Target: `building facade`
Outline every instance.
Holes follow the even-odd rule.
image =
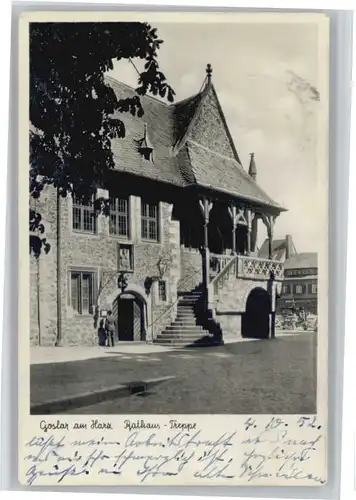
[[[279,303],[279,307],[280,311],[293,309],[298,309],[302,308],[312,314],[317,314],[318,290],[318,278],[317,253],[300,253],[293,256],[284,263],[284,279],[282,289],[282,294]]]
[[[97,343],[97,325],[110,308],[117,319],[116,341],[133,341],[205,345],[210,342],[218,343],[241,335],[263,337],[273,334],[273,317],[277,290],[283,278],[283,265],[272,258],[273,229],[276,218],[285,210],[267,196],[257,183],[257,168],[252,154],[248,172],[243,168],[229,131],[211,79],[211,68],[207,68],[206,84],[200,93],[171,106],[148,96],[141,97],[144,118],[124,114],[126,138],[111,141],[116,166],[108,177],[106,185],[98,189],[97,197],[110,199],[110,215],[96,214],[92,203],[84,205],[74,196],[58,197],[54,187],[47,187],[39,199],[29,202],[42,216],[50,251],[37,258],[30,256],[31,345],[87,345]],[[262,219],[267,229],[269,253],[267,258],[255,258],[258,219]],[[135,90],[108,77],[108,82],[119,98],[134,97]],[[256,309],[262,313],[256,320]]]

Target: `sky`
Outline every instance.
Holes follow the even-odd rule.
[[[287,234],[291,234],[298,252],[316,252],[317,241],[326,229],[320,225],[316,192],[317,188],[317,118],[320,106],[325,96],[318,96],[317,26],[311,23],[304,24],[238,23],[211,24],[173,23],[155,23],[159,38],[164,41],[159,51],[158,62],[169,83],[176,92],[175,101],[183,99],[199,91],[205,78],[206,64],[210,63],[213,69],[212,80],[243,166],[248,169],[250,152],[254,152],[257,169],[257,182],[275,201],[289,210],[277,217],[274,238],[282,238]],[[127,60],[116,62],[110,76],[132,86],[137,86],[137,72]],[[258,240],[259,246],[267,236],[266,227],[260,222]],[[141,60],[134,61],[138,69],[142,68]]]

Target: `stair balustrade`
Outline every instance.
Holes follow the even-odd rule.
[[[279,281],[283,281],[284,271],[284,266],[282,262],[278,261],[247,256],[238,256],[237,277],[244,278],[249,278],[266,280],[270,279],[270,278],[272,272],[274,276],[274,280]]]
[[[230,261],[231,260],[233,256],[224,254],[218,254],[210,253],[210,261],[209,259],[210,267],[210,279],[212,279],[220,273]]]
[[[282,262],[278,261],[248,256],[236,255],[232,257],[223,255],[220,261],[223,265],[217,274],[211,274],[211,280],[208,289],[208,310],[214,310],[215,297],[232,275],[237,279],[252,279],[265,281],[269,280],[272,273],[274,281],[283,281],[284,271],[284,266]]]

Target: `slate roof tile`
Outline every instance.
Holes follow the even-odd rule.
[[[118,115],[125,125],[126,133],[125,138],[112,140],[112,149],[116,165],[116,170],[126,172],[167,182],[181,186],[185,183],[180,171],[176,158],[172,155],[173,133],[173,129],[172,108],[161,102],[151,97],[145,96],[140,98],[144,111],[144,115],[142,118],[126,113]],[[144,137],[144,124],[147,123],[147,130],[152,144],[154,148],[153,157],[153,162],[144,159],[138,150],[140,140]],[[110,78],[108,81],[119,98],[122,99],[136,96],[135,90],[125,85]]]
[[[258,185],[235,159],[226,157],[213,152],[206,148],[191,141],[187,141],[187,147],[194,175],[198,184],[211,187],[225,191],[247,200],[252,200],[276,207],[278,206]]]

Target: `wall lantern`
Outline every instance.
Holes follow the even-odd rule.
[[[119,289],[123,292],[125,291],[128,286],[128,280],[124,273],[120,273],[120,274],[117,281],[117,285]]]

